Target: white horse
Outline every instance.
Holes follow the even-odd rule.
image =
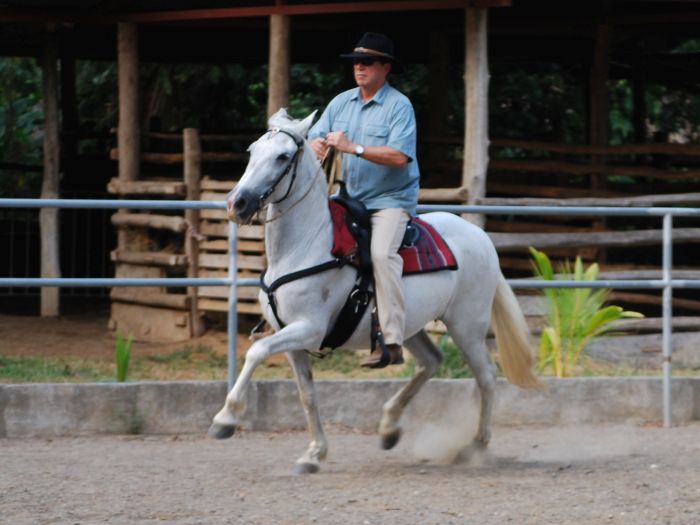
[[[442,319],[473,372],[480,391],[481,403],[479,428],[470,447],[485,448],[490,440],[490,425],[496,382],[496,372],[485,343],[488,327],[493,323],[502,368],[509,382],[522,387],[535,388],[541,385],[532,371],[534,354],[527,326],[514,294],[501,273],[495,248],[483,230],[453,214],[439,212],[422,215],[444,238],[458,261],[459,269],[403,277],[406,311],[405,345],[417,362],[416,375],[395,395],[384,404],[379,430],[383,449],[389,449],[397,443],[401,433],[399,419],[405,407],[432,375],[442,360],[442,355],[423,329],[428,321]],[[312,123],[314,114],[301,121],[291,119],[283,108],[269,119],[270,130],[249,147],[250,159],[244,174],[227,199],[228,218],[238,223],[246,223],[266,206],[265,243],[269,266],[264,280],[268,285],[282,276],[329,261],[333,238],[325,177],[311,148],[304,139]],[[259,293],[263,315],[276,332],[255,342],[247,352],[244,365],[222,408],[213,419],[209,435],[218,438],[231,437],[244,411],[247,388],[256,367],[273,354],[286,353],[294,372],[311,437],[309,448],[295,463],[296,473],[317,473],[328,449],[318,410],[309,357],[305,350],[317,350],[339,313],[356,278],[356,270],[346,265],[281,285],[275,294],[278,314],[285,326],[280,329],[264,292]],[[370,308],[344,348],[367,349],[370,345]]]

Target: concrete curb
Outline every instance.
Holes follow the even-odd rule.
[[[226,397],[225,382],[144,382],[113,384],[0,384],[0,437],[15,438],[137,433],[150,434],[204,433]],[[524,391],[499,380],[493,422],[498,425],[546,425],[615,422],[659,422],[662,417],[662,382],[660,378],[630,377],[626,378],[582,378],[546,380],[548,388],[542,391]],[[315,383],[323,422],[370,430],[376,430],[383,404],[404,384],[405,380],[326,380]],[[254,381],[249,390],[247,410],[240,424],[250,430],[279,431],[306,427],[305,420],[294,382],[290,380]],[[408,426],[430,422],[448,424],[456,418],[477,418],[478,391],[473,380],[431,380],[407,409],[402,421]],[[673,422],[680,425],[700,418],[700,377],[680,377],[673,380]]]

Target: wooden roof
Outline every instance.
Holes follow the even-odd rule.
[[[0,10],[0,21],[31,23],[64,22],[75,23],[106,23],[127,22],[144,23],[185,22],[199,20],[214,20],[268,16],[272,14],[305,15],[382,12],[423,10],[460,9],[468,7],[501,7],[510,5],[511,0],[377,0],[371,1],[327,0],[264,0],[224,1],[170,0],[166,1],[152,0],[127,0],[123,1],[93,0],[61,0],[54,2],[43,0],[6,0]]]
[[[601,23],[613,26],[613,44],[610,75],[623,78],[643,59],[648,76],[693,83],[700,78],[700,54],[675,52],[679,43],[688,38],[700,38],[700,0],[439,0],[383,0],[368,2],[305,0],[252,0],[248,1],[144,0],[4,0],[0,9],[0,56],[38,56],[46,25],[52,22],[58,29],[62,55],[80,58],[113,60],[116,55],[116,22],[130,20],[140,24],[140,54],[143,61],[223,62],[260,64],[268,61],[268,14],[276,12],[292,13],[292,62],[337,63],[337,56],[352,46],[362,32],[370,30],[388,33],[395,40],[401,61],[429,62],[430,33],[447,33],[450,43],[450,58],[455,64],[463,61],[464,41],[464,17],[461,10],[467,5],[493,7],[510,6],[504,9],[491,9],[489,15],[489,56],[492,61],[559,63],[576,67],[590,63],[595,35]]]

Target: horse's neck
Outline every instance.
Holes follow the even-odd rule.
[[[275,277],[329,260],[332,243],[332,230],[330,213],[327,202],[327,188],[324,176],[316,162],[303,156],[298,167],[299,172],[292,191],[282,203],[270,205],[268,212],[268,221],[265,231],[265,241],[268,264],[268,273]],[[312,154],[308,145],[303,155]]]

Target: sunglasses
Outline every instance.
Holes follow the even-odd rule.
[[[357,65],[370,66],[379,60],[372,58],[356,58],[352,60],[352,64]]]

